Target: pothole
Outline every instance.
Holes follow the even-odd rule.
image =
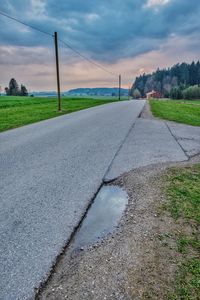
[[[81,249],[85,247],[93,244],[97,242],[113,231],[116,226],[117,226],[128,203],[128,195],[124,190],[119,187],[115,186],[103,186],[100,190],[95,199],[93,203],[88,211],[86,216],[83,221],[74,238],[73,245],[73,249]]]

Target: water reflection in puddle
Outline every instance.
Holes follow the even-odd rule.
[[[109,233],[117,226],[122,214],[125,209],[128,202],[128,197],[126,192],[120,188],[116,186],[103,186],[96,197],[85,218],[80,228],[75,236],[74,242],[74,246],[73,248],[77,249],[91,244],[96,242],[100,239],[104,237]]]

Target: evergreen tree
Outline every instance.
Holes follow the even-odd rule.
[[[25,86],[23,85],[21,85],[21,96],[28,96],[28,92]]]
[[[6,87],[5,89],[6,95],[13,96],[28,96],[28,92],[25,86],[23,85],[22,84],[20,89],[19,86],[17,82],[14,78],[12,78],[9,83],[9,87]]]
[[[170,98],[175,99],[182,99],[183,98],[183,94],[181,88],[177,86],[175,87],[173,87],[170,92]]]
[[[17,96],[20,95],[20,91],[19,86],[17,82],[14,78],[12,78],[9,83],[9,94],[13,96]]]

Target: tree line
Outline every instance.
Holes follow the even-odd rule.
[[[161,93],[162,97],[168,98],[169,97],[175,99],[180,99],[184,98],[193,99],[200,99],[200,63],[198,60],[195,64],[194,60],[191,64],[183,63],[174,65],[173,67],[161,70],[157,68],[157,71],[151,74],[144,74],[136,78],[131,89],[131,93],[134,98],[145,97],[147,93],[153,90],[157,91]]]
[[[21,84],[20,88],[17,82],[14,78],[12,78],[9,83],[9,87],[6,87],[5,89],[6,95],[11,96],[28,96],[28,92],[26,87],[22,84]]]

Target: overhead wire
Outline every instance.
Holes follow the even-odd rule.
[[[28,24],[22,21],[7,14],[1,11],[0,10],[0,15],[4,16],[21,24],[28,27],[33,29],[42,33],[50,36],[52,37],[54,36],[50,33],[40,29],[34,26]]]
[[[117,76],[116,74],[110,71],[103,66],[101,64],[97,63],[88,57],[83,54],[72,46],[69,42],[66,42],[61,39],[58,39],[61,43],[78,55],[82,58],[86,60],[90,63],[101,69],[106,72],[110,74],[110,75]],[[41,33],[45,34],[49,36],[54,37],[54,35],[37,27],[33,26],[22,21],[5,13],[1,11],[0,10],[0,15],[1,15],[17,22],[25,26],[35,30]]]
[[[111,75],[117,76],[116,75],[116,74],[110,71],[100,64],[95,62],[91,59],[84,55],[74,48],[68,43],[67,43],[64,41],[60,39],[57,39],[61,42],[67,47],[71,49],[73,51],[78,55],[89,62],[97,67],[102,69],[104,71],[110,74]]]

